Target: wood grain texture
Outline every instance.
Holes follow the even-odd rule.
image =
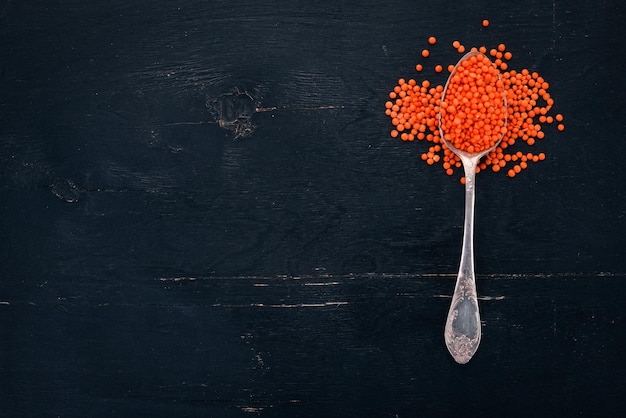
[[[0,2],[0,416],[457,416],[471,407],[475,416],[618,416],[624,401],[624,308],[621,295],[626,278],[626,196],[624,155],[626,81],[620,66],[626,47],[623,26],[626,9],[619,1],[442,2],[224,1],[4,1]],[[514,180],[490,172],[477,175],[476,264],[484,338],[476,357],[464,368],[453,363],[443,343],[443,327],[459,259],[463,217],[463,188],[457,181],[418,160],[426,145],[392,140],[383,102],[399,77],[414,77],[418,53],[432,34],[444,45],[459,37],[469,45],[505,42],[514,54],[512,66],[541,72],[568,126],[562,135],[552,128],[535,148],[549,157]],[[459,57],[442,47],[430,58],[445,61]],[[479,26],[484,17],[493,22],[487,32]]]

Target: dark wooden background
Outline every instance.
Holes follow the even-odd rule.
[[[622,1],[314,1],[0,0],[0,415],[7,416],[413,417],[418,416],[619,416],[625,402],[626,176],[624,161],[626,130],[624,59],[626,7]],[[383,102],[399,77],[415,77],[414,67],[429,35],[438,36],[442,47],[433,51],[432,61],[454,62],[459,56],[442,46],[458,38],[468,45],[506,43],[515,56],[510,67],[535,69],[550,82],[556,110],[566,116],[566,131],[546,130],[546,138],[533,148],[549,157],[514,179],[487,171],[478,175],[476,257],[484,339],[474,360],[462,367],[453,362],[443,343],[443,328],[459,259],[462,231],[463,189],[458,181],[418,160],[426,144],[391,140]],[[479,25],[484,17],[493,22],[487,31]]]

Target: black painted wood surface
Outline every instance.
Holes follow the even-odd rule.
[[[625,125],[623,59],[626,44],[623,26],[626,8],[620,1],[423,2],[113,1],[4,1],[0,3],[0,411],[2,416],[466,416],[620,416],[624,395],[626,205],[624,179]],[[430,34],[444,43],[459,38],[469,45],[505,42],[514,55],[511,66],[536,70],[550,82],[556,110],[566,117],[566,131],[551,129],[535,148],[548,156],[513,180],[488,171],[477,176],[476,261],[483,327],[482,347],[467,366],[456,365],[443,344],[443,328],[459,259],[463,218],[463,185],[419,160],[426,144],[391,139],[383,102],[399,77],[418,77],[413,68]],[[483,17],[492,20],[488,31],[480,27]]]

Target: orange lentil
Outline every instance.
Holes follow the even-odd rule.
[[[461,45],[460,41],[456,40],[454,42],[453,40],[452,46],[456,49],[458,49]]]
[[[554,117],[556,121],[560,122],[563,121],[563,117],[562,114],[556,114],[558,115],[554,115],[556,116]]]
[[[564,129],[564,124],[559,124],[558,123],[557,128],[559,131],[563,131]]]
[[[434,69],[436,71],[434,72],[441,73],[443,71],[443,67],[440,65],[436,65]]]
[[[484,19],[482,22],[482,26],[484,27],[488,27],[490,22],[488,21],[490,20]]]
[[[416,68],[416,71],[421,72],[423,70],[423,66],[421,64],[417,64],[415,68]]]
[[[425,58],[429,56],[430,55],[430,51],[427,49],[423,49],[422,52],[422,56]]]
[[[454,70],[455,65],[454,67],[454,64],[450,64],[450,66],[449,64],[447,68],[448,72],[452,73],[451,72]]]
[[[432,36],[428,38],[428,42],[431,46],[432,45],[436,44],[436,37]]]

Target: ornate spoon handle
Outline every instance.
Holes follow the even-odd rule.
[[[462,252],[459,270],[450,308],[447,318],[444,335],[447,347],[454,360],[461,364],[467,363],[477,351],[481,338],[481,327],[474,271],[473,242],[474,216],[475,188],[475,178],[476,168],[480,156],[474,157],[460,156],[464,166],[466,180],[465,189],[465,216]]]

